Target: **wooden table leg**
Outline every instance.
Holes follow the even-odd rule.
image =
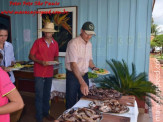
[[[55,96],[55,100],[57,104],[59,100],[58,101],[58,96]]]
[[[18,84],[18,78],[15,77],[15,84],[18,91],[19,87],[18,88],[19,84],[18,86],[19,82]]]

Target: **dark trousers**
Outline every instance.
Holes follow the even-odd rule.
[[[36,114],[36,118],[39,122],[40,121],[43,119],[43,116],[47,116],[49,114],[50,104],[49,106],[50,94],[52,82],[52,78],[45,78],[39,77],[35,77],[35,100]]]
[[[81,93],[80,86],[78,79],[76,77],[73,72],[66,70],[66,109],[68,109],[75,105],[78,100],[84,95]],[[89,87],[88,73],[86,73],[83,77],[84,80],[87,84]]]

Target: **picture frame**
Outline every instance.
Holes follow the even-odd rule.
[[[42,14],[38,14],[38,32],[38,38],[40,38],[45,34],[41,31],[39,31],[41,29],[44,27],[44,23],[47,22],[53,22],[54,24],[54,28],[59,32],[55,32],[53,35],[54,41],[55,39],[58,43],[59,49],[59,56],[65,56],[66,52],[67,45],[69,41],[77,36],[77,6],[73,6],[69,7],[65,7],[47,8],[42,8],[38,9],[38,13],[39,12]]]
[[[0,13],[0,24],[1,24],[5,25],[8,29],[8,37],[7,41],[11,43],[12,43],[11,30],[11,20],[10,16],[3,14]]]

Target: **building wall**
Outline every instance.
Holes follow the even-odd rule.
[[[78,6],[78,12],[77,33],[79,36],[81,27],[84,22],[89,20],[93,22],[96,28],[95,27],[96,36],[92,38],[91,43],[92,41],[93,47],[93,56],[94,62],[97,66],[97,67],[110,69],[105,61],[113,58],[117,60],[124,59],[128,64],[131,69],[131,63],[134,63],[136,66],[137,72],[144,72],[144,71],[148,73],[149,65],[150,39],[150,32],[152,8],[152,0],[57,0],[61,4],[56,7],[73,6]],[[37,38],[37,15],[34,16],[30,15],[10,15],[12,22],[12,40],[14,48],[15,56],[17,60],[28,60],[29,51],[33,43]],[[16,11],[24,10],[33,11],[38,9],[36,8],[43,8],[54,7],[52,6],[29,6],[31,7],[23,6],[9,6],[9,0],[1,0],[0,11],[7,10],[18,10]],[[23,38],[23,33],[24,29],[30,29],[31,41],[26,43]],[[62,68],[58,72],[65,72],[64,61],[64,57],[60,57],[59,59],[62,64]],[[28,0],[31,2],[35,2],[37,0]],[[47,0],[50,2],[54,2],[54,0]],[[18,0],[16,1],[20,2],[23,0]],[[44,2],[46,0],[40,0]]]

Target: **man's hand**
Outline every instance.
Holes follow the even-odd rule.
[[[86,94],[87,96],[89,91],[88,86],[82,77],[82,74],[84,73],[80,73],[79,69],[76,63],[77,62],[72,62],[71,61],[70,66],[73,72],[77,78],[79,82],[80,86],[81,93],[86,96]]]
[[[94,65],[93,60],[90,60],[89,62],[89,66],[92,70],[96,70],[96,71],[100,69],[98,68]]]
[[[4,71],[9,72],[11,71],[11,69],[7,67],[4,67]]]
[[[87,96],[89,91],[88,86],[85,82],[84,80],[83,83],[80,85],[80,89],[83,95],[86,96]]]
[[[96,67],[92,69],[96,71],[100,69]]]
[[[44,61],[36,59],[35,55],[29,54],[29,59],[33,60],[33,61],[38,63],[44,66],[50,65],[49,64],[49,62],[48,61]]]
[[[7,67],[3,66],[0,66],[3,70],[7,72],[11,71],[11,69]]]
[[[47,61],[42,61],[42,65],[44,66],[48,66],[49,64],[49,62]]]
[[[13,60],[11,63],[11,66],[14,66],[15,62]]]

